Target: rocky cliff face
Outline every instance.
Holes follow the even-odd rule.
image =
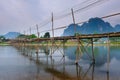
[[[89,21],[85,23],[84,22],[81,26],[76,24],[71,24],[64,30],[63,35],[64,36],[72,36],[76,33],[83,34],[98,34],[103,33],[114,32],[117,30],[113,27],[112,27],[110,23],[108,22],[103,21],[101,18],[96,18],[98,17],[89,19]],[[76,31],[75,33],[74,29],[75,27]],[[120,30],[120,27],[119,28]]]

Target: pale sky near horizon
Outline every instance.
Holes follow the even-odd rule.
[[[28,29],[34,25],[36,24],[40,24],[43,20],[45,20],[50,17],[52,12],[57,14],[57,12],[60,12],[72,7],[87,0],[1,0],[0,3],[0,35],[2,35],[8,32],[23,32],[23,31]],[[102,3],[99,5],[94,6],[94,7],[87,10],[82,11],[79,15],[79,18],[77,14],[78,21],[83,21],[89,19],[91,17],[99,17],[115,13],[120,12],[120,0],[106,0],[106,1]],[[120,24],[120,16],[112,17],[112,18],[106,19],[106,21],[109,21],[112,25],[113,26],[117,24]],[[62,30],[61,32],[57,32],[60,34],[62,34]],[[62,22],[59,22],[59,24],[62,24]]]

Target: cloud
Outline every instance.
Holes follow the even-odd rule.
[[[36,27],[33,25],[38,24],[39,24],[44,20],[51,18],[51,14],[53,11],[54,15],[59,15],[64,12],[66,13],[67,11],[71,13],[70,8],[86,0],[1,0],[0,5],[0,34],[2,34],[6,33],[10,31],[22,31],[29,29],[29,27]],[[120,1],[118,0],[109,0],[109,1],[101,5],[95,6],[94,8],[90,9],[87,10],[79,13],[80,14],[75,14],[76,20],[77,22],[86,20],[87,19],[91,17],[106,15],[111,13],[120,11],[119,6]],[[119,22],[119,19],[114,19],[113,24],[115,24]],[[69,18],[65,21],[64,19],[65,24],[67,24]],[[60,21],[59,24],[61,24],[64,22]],[[71,15],[70,18],[71,19]],[[71,21],[73,20],[69,20]]]
[[[3,26],[6,27],[8,27],[6,28],[10,30],[12,29],[18,31],[16,30],[21,28],[25,29],[25,25],[26,26],[30,25],[29,26],[35,23],[37,19],[35,21],[34,15],[31,13],[35,11],[30,10],[30,7],[29,6],[33,4],[28,4],[28,2],[24,0],[2,0],[0,3],[0,18],[1,16],[0,22],[0,26],[2,26],[1,29],[2,30],[4,29]]]

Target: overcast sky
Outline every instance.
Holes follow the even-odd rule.
[[[51,12],[55,13],[60,12],[72,7],[87,0],[0,0],[0,35],[5,33],[14,31],[15,32],[23,32],[25,30],[29,29],[29,27],[33,26],[33,25],[41,23],[42,21],[47,19],[47,18],[51,16]],[[106,2],[104,2],[101,4],[89,9],[85,11],[82,11],[79,15],[81,16],[79,16],[76,14],[78,16],[77,19],[83,21],[90,18],[91,17],[101,16],[108,15],[113,13],[120,12],[120,0],[106,0]],[[110,21],[112,25],[119,24],[120,24],[120,16],[118,16],[111,19],[106,19],[106,21]]]

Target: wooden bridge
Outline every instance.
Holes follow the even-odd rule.
[[[120,37],[120,32],[112,32],[110,33],[96,34],[83,34],[75,36],[62,36],[58,37],[44,38],[39,38],[29,39],[21,38],[13,39],[13,41],[20,42],[18,41],[32,42],[39,41],[37,42],[46,41],[50,40],[48,41],[53,40],[60,40],[58,41],[63,40],[69,40],[82,39],[87,39],[98,38],[102,38],[115,37]]]
[[[41,28],[49,23],[49,27],[51,24],[51,29],[42,31],[39,31],[39,29],[38,25],[35,25],[36,29],[36,33],[38,37],[38,38],[31,39],[25,38],[19,38],[11,40],[12,44],[16,44],[21,47],[25,47],[27,43],[36,42],[40,43],[39,44],[43,42],[47,42],[47,47],[48,45],[48,41],[51,42],[52,46],[51,47],[51,56],[54,52],[54,49],[53,51],[52,47],[56,47],[58,48],[57,44],[56,46],[56,41],[61,41],[61,44],[63,44],[63,49],[67,40],[76,40],[78,46],[77,46],[79,51],[81,51],[80,46],[82,46],[86,52],[87,54],[87,49],[86,51],[85,47],[81,41],[83,39],[87,39],[91,40],[87,43],[89,44],[89,43],[91,44],[92,52],[92,57],[93,63],[95,62],[94,53],[94,48],[93,50],[94,44],[94,38],[107,38],[108,40],[107,39],[108,46],[108,48],[110,43],[109,38],[114,37],[120,37],[120,32],[112,32],[108,33],[96,34],[82,34],[74,36],[63,36],[55,37],[54,34],[55,32],[53,31],[63,29],[67,27],[68,25],[55,28],[54,27],[54,22],[56,21],[53,15],[53,12],[52,15],[50,19],[51,20],[46,23],[40,26],[40,28]],[[72,8],[71,10],[71,13],[69,13],[73,16],[72,17],[73,24],[82,24],[83,23],[88,22],[88,20],[80,22],[78,22],[76,23],[75,20],[75,15],[74,17],[75,12]],[[52,36],[53,37],[47,38],[40,38],[40,33],[44,33],[42,32],[51,32]],[[120,15],[120,11],[119,13],[116,13],[105,16],[99,17],[102,19],[110,18],[111,17]],[[29,36],[30,34],[31,36],[31,29],[32,31],[31,26],[29,30],[26,30],[30,32]],[[74,30],[73,30],[76,34],[76,26],[74,26]],[[39,50],[38,52],[38,48],[36,48],[36,52],[38,56]],[[27,32],[26,31],[24,31],[24,35],[29,35],[25,33]],[[76,61],[77,64],[78,60],[77,62],[78,58]],[[48,48],[45,49],[48,50]],[[64,57],[64,52],[63,55]],[[41,30],[43,30],[42,28]],[[40,46],[36,46],[38,47]],[[48,52],[47,50],[46,52]],[[89,54],[88,55],[89,57]],[[77,59],[77,56],[76,57]]]
[[[63,45],[63,49],[67,40],[73,40],[74,42],[74,39],[77,43],[78,51],[82,51],[81,50],[80,46],[82,46],[86,52],[87,53],[88,53],[87,50],[86,51],[85,47],[81,41],[83,39],[89,39],[88,45],[89,44],[91,44],[92,56],[93,63],[95,63],[94,52],[94,38],[105,38],[109,39],[107,41],[108,48],[110,45],[109,45],[110,43],[109,38],[114,37],[120,37],[120,32],[112,32],[108,33],[96,34],[81,34],[74,36],[63,36],[55,37],[54,35],[54,31],[57,30],[66,28],[68,26],[57,27],[59,28],[54,28],[54,24],[53,15],[52,13],[51,25],[52,23],[51,28],[50,30],[46,30],[39,32],[38,25],[36,25],[36,31],[38,38],[29,39],[27,38],[19,38],[11,40],[11,43],[15,45],[17,44],[17,45],[21,47],[25,47],[27,44],[28,43],[34,42],[38,42],[39,44],[36,46],[39,47],[40,43],[44,42],[47,42],[47,46],[48,46],[48,42],[51,42],[52,46],[51,44],[51,56],[54,52],[53,47],[56,47],[58,49],[59,46],[57,44],[56,46],[56,41],[61,41],[60,46],[61,44]],[[41,38],[39,37],[41,32],[52,32],[52,37],[48,38]],[[103,19],[115,16],[120,15],[120,13],[117,13],[113,14],[101,17],[101,19]],[[73,24],[80,24],[86,22],[88,21],[84,21],[79,23],[75,23],[75,20],[73,10],[72,11]],[[74,30],[72,31],[76,32],[76,26],[74,26]],[[39,51],[38,53],[38,48],[36,48],[36,52],[38,55]],[[78,63],[78,59],[76,59],[76,61],[74,62]],[[31,27],[30,29],[30,36],[31,34]],[[48,52],[48,47],[46,49],[47,51],[45,52]],[[62,53],[64,57],[64,53],[62,51]],[[24,31],[24,35],[26,35],[25,33]],[[90,58],[89,54],[87,54],[89,56]],[[75,57],[77,58],[77,56]]]
[[[42,38],[28,39],[21,38],[20,40],[20,38],[12,40],[12,43],[16,44],[21,47],[24,47],[28,44],[26,43],[37,42],[39,45],[35,46],[38,47],[39,47],[40,44],[41,43],[42,45],[42,42],[49,42],[47,41],[51,42],[52,46],[51,45],[51,52],[52,50],[51,55],[52,57],[52,54],[56,51],[52,49],[53,47],[57,47],[58,49],[59,45],[58,47],[55,42],[60,41],[61,41],[61,45],[62,43],[64,48],[65,45],[67,40],[73,40],[74,42],[74,39],[77,43],[78,51],[80,51],[80,47],[82,46],[86,52],[87,53],[88,53],[86,49],[85,48],[85,47],[81,41],[83,39],[87,39],[91,41],[87,43],[90,44],[91,44],[92,53],[92,57],[91,58],[89,54],[87,54],[93,61],[93,63],[95,63],[94,52],[94,38],[107,38],[108,40],[107,41],[108,47],[110,43],[109,38],[114,37],[120,37],[120,32],[112,32],[110,33],[96,34],[88,34],[73,36],[66,36],[56,37],[46,38]],[[37,47],[36,50],[36,51],[38,57],[39,52]],[[48,44],[45,50],[47,50],[44,52],[48,52]],[[78,59],[76,59],[76,63],[78,63]],[[63,55],[64,58],[64,53],[62,53]]]

